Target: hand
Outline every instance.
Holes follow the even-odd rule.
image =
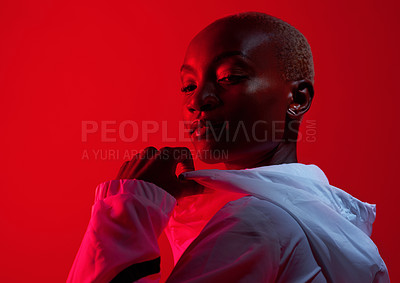
[[[148,147],[140,153],[135,155],[130,161],[126,161],[121,167],[116,179],[134,179],[143,180],[154,184],[165,190],[177,199],[186,196],[203,193],[202,192],[204,188],[199,184],[190,180],[182,180],[176,176],[176,169],[178,164],[182,164],[182,172],[193,171],[194,169],[193,159],[189,149],[185,147],[165,147],[158,150],[154,147]]]

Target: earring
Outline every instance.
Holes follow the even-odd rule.
[[[291,108],[290,107],[287,111],[288,113],[292,115],[296,115],[298,113],[294,112],[296,111]]]

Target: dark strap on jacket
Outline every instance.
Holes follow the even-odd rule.
[[[111,283],[131,283],[149,275],[159,273],[160,271],[160,257],[157,258],[149,261],[134,264],[128,267],[119,273],[114,279],[109,282]]]

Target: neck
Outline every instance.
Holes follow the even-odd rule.
[[[297,163],[297,153],[296,146],[297,146],[296,142],[281,142],[272,150],[263,154],[258,154],[253,158],[248,159],[248,157],[244,160],[237,160],[230,162],[225,163],[226,168],[230,170],[236,170],[250,168],[254,168],[264,166],[275,165],[289,163]]]

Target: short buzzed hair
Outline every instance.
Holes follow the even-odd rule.
[[[226,21],[236,23],[246,22],[255,26],[266,32],[271,38],[276,48],[276,54],[280,63],[281,63],[283,79],[287,81],[294,81],[304,79],[308,79],[314,82],[314,69],[313,58],[310,46],[307,40],[303,34],[295,28],[286,22],[280,19],[264,13],[258,12],[243,12],[222,18],[216,21]]]

